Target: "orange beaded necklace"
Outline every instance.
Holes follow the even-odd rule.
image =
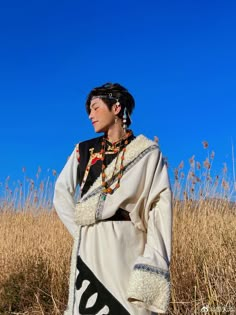
[[[103,193],[107,194],[111,194],[117,189],[120,187],[120,181],[123,175],[124,165],[123,166],[125,151],[126,151],[126,147],[129,142],[127,138],[133,133],[130,131],[128,131],[125,136],[121,139],[119,143],[118,142],[119,146],[114,148],[114,153],[117,153],[117,155],[113,172],[111,179],[111,184],[115,178],[116,176],[117,178],[117,182],[114,188],[109,187],[108,183],[106,180],[106,176],[105,171],[106,167],[105,160],[106,144],[106,140],[107,139],[103,138],[102,143],[102,147],[100,152],[102,155],[101,159],[102,161],[102,186],[104,187],[103,192]],[[122,151],[120,166],[119,171],[116,175],[115,173],[116,167],[118,162],[118,158],[121,151]],[[111,146],[117,145],[117,141]],[[123,141],[124,146],[121,150],[122,143]]]

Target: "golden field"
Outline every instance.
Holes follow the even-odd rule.
[[[174,209],[173,240],[173,251],[171,267],[172,283],[172,293],[169,314],[200,314],[202,306],[211,305],[212,310],[217,311],[216,307],[224,307],[236,313],[236,207],[224,201],[204,202],[195,203],[191,201],[176,202]],[[0,217],[1,226],[0,233],[0,250],[1,254],[0,261],[0,314],[62,314],[66,304],[68,291],[68,283],[70,252],[72,243],[72,239],[53,211],[49,212],[41,210],[37,212],[28,210],[29,211],[16,213],[11,211],[1,212]]]
[[[174,170],[175,180],[173,187],[174,196],[173,237],[172,259],[171,264],[172,294],[168,314],[180,315],[203,314],[236,314],[236,203],[229,200],[230,188],[234,190],[236,186],[229,185],[224,171],[222,177],[211,178],[210,173],[210,158],[200,165],[191,158],[190,163],[190,168],[186,174],[183,173],[183,162]],[[11,203],[8,195],[2,204],[0,214],[0,314],[62,314],[66,306],[68,294],[68,283],[72,238],[59,220],[54,210],[40,206],[40,200],[35,198],[35,191],[30,180],[26,196],[27,202],[23,208],[13,209],[17,196]],[[197,172],[202,172],[200,176]]]

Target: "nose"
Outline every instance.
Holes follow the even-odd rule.
[[[89,119],[92,120],[93,119],[93,115],[91,110],[89,114]]]

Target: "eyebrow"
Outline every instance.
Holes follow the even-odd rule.
[[[97,101],[96,101],[92,104],[90,104],[90,109],[94,107],[97,103]]]

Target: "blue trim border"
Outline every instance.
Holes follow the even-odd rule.
[[[152,266],[144,264],[137,264],[135,265],[134,266],[134,270],[140,270],[146,272],[153,273],[161,275],[168,281],[170,281],[170,275],[169,271],[165,271],[159,268]]]

